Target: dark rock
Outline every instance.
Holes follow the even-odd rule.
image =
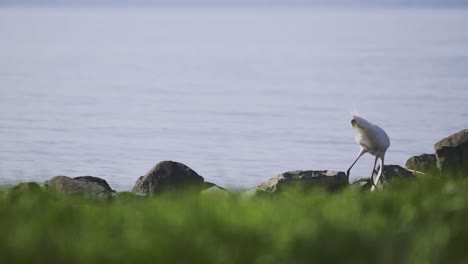
[[[206,180],[203,184],[203,190],[209,189],[213,187],[215,187],[225,191],[227,191],[226,189],[215,184],[210,182],[206,182]]]
[[[43,192],[41,188],[38,183],[32,182],[28,182],[24,183],[20,183],[16,185],[9,189],[6,195],[11,198],[18,197],[26,194],[27,195],[34,194],[32,195],[42,194]]]
[[[25,183],[20,183],[12,187],[9,191],[20,192],[40,192],[41,190],[40,185],[34,182],[27,182]]]
[[[153,167],[146,175],[139,177],[132,190],[132,192],[138,195],[152,195],[166,191],[172,190],[173,191],[191,188],[202,190],[203,189],[204,179],[189,167],[181,163],[170,161],[162,161]]]
[[[411,179],[415,178],[414,174],[406,169],[398,165],[384,165],[383,175],[384,177],[384,181],[390,181],[394,179]]]
[[[109,184],[96,183],[98,181],[91,181],[83,179],[75,179],[65,176],[55,176],[49,180],[44,183],[44,189],[48,192],[61,195],[73,195],[91,198],[108,199],[112,198],[112,190],[108,190],[111,188],[104,187]],[[103,181],[105,180],[99,179]]]
[[[298,170],[283,173],[269,180],[262,183],[256,187],[244,193],[245,196],[250,196],[267,195],[278,194],[288,189],[299,189],[305,191],[312,189],[315,187],[323,187],[330,191],[334,191],[342,188],[348,185],[347,175],[343,172],[333,171],[304,171]]]
[[[107,181],[98,177],[90,176],[78,176],[80,177],[75,177],[74,179],[85,182],[95,183],[101,186],[105,189],[109,191],[113,191],[112,189],[107,182]]]
[[[406,169],[424,173],[434,174],[434,173],[438,172],[436,155],[434,154],[423,154],[418,156],[414,156],[408,159],[405,166]]]
[[[441,140],[442,141],[437,142],[434,147],[436,152],[437,161],[437,165],[441,172],[441,176],[454,177],[468,177],[468,128],[461,131]]]

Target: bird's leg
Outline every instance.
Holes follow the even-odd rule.
[[[377,174],[380,168],[380,164],[376,164],[378,165],[374,168],[373,173],[376,174]]]
[[[381,160],[380,165],[382,169],[381,170],[381,179],[382,177],[381,181],[382,183],[387,181],[387,179],[384,173],[383,174],[384,164],[384,157],[381,157]]]
[[[371,187],[371,191],[374,191],[377,187],[378,183],[379,185],[380,178],[383,172],[383,158],[381,158],[380,161],[380,167],[379,172],[376,177],[376,180],[374,186]]]
[[[374,181],[374,175],[376,172],[376,167],[378,158],[376,155],[375,159],[371,175],[370,179],[371,183],[371,187],[375,187],[375,188],[377,187],[375,182]]]
[[[376,175],[377,175],[380,169],[380,164],[377,164],[377,165],[374,169],[373,173]],[[377,188],[377,185],[372,182],[374,184],[371,184]]]
[[[349,182],[349,177],[351,168],[352,168],[359,159],[360,157],[366,153],[366,150],[365,150],[361,148],[361,149],[357,157],[350,167],[348,169],[346,174],[347,176],[348,184]]]

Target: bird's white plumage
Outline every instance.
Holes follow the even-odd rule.
[[[384,130],[378,126],[370,122],[364,118],[357,115],[353,115],[352,121],[351,121],[355,136],[356,142],[363,148],[367,150],[371,154],[375,155],[379,152],[385,152],[390,145],[390,141],[388,136]]]
[[[356,142],[360,145],[361,149],[356,159],[347,171],[348,179],[349,177],[349,173],[351,169],[360,157],[365,153],[369,153],[375,156],[375,160],[374,167],[372,171],[371,179],[373,183],[371,190],[374,190],[374,187],[378,185],[383,171],[383,167],[384,159],[386,151],[390,145],[390,141],[388,136],[384,130],[378,126],[370,122],[364,118],[358,115],[353,115],[351,122],[355,136]],[[374,182],[374,173],[378,158],[380,161],[380,168]]]

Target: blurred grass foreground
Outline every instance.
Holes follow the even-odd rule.
[[[206,196],[176,193],[150,198],[139,198],[123,195],[111,201],[100,201],[69,197],[57,197],[41,192],[15,195],[5,192],[0,194],[0,263],[226,263],[468,263],[468,182],[464,180],[427,178],[412,181],[395,182],[378,192],[362,192],[349,188],[341,192],[331,193],[318,189],[308,193],[288,192],[277,197],[245,198],[240,195]]]

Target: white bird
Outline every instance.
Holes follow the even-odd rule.
[[[378,185],[383,172],[384,160],[386,151],[390,145],[390,141],[388,136],[384,130],[378,126],[368,121],[364,118],[357,115],[353,115],[351,122],[353,129],[356,141],[360,146],[360,151],[356,159],[352,164],[347,171],[347,175],[348,181],[351,168],[352,168],[362,155],[369,153],[375,157],[374,168],[373,166],[371,177],[370,179],[372,184],[371,191],[374,191]],[[379,170],[377,175],[374,181],[373,175],[376,170],[377,160],[380,159]]]

